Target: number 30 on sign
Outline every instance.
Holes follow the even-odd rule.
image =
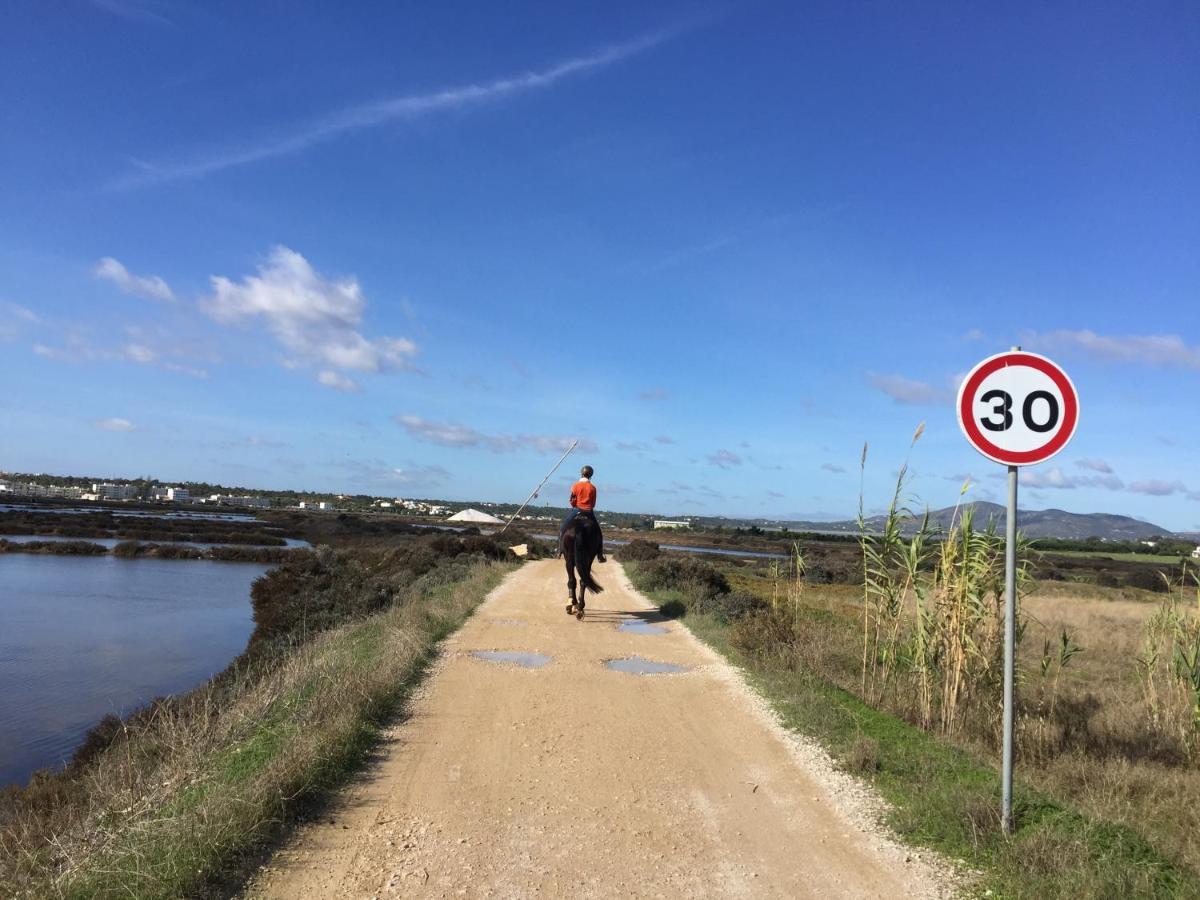
[[[960,426],[969,442],[987,458],[1009,466],[1029,465],[1045,461],[1060,451],[1070,440],[1078,424],[1079,408],[1078,397],[1072,382],[1061,368],[1043,356],[1021,351],[1012,351],[991,357],[978,364],[965,378],[959,391],[957,409]]]

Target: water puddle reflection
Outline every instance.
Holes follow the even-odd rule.
[[[490,662],[514,664],[526,668],[542,668],[551,661],[552,657],[537,653],[513,651],[475,651],[471,654],[476,657]]]
[[[684,672],[689,670],[689,666],[654,661],[636,656],[626,658],[606,660],[604,665],[612,670],[626,673],[643,675],[658,674],[671,674]]]
[[[638,619],[634,619],[622,623],[617,630],[621,632],[654,635],[667,633],[668,629],[662,626],[653,624]]]

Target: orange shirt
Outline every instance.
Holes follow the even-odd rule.
[[[573,485],[570,498],[571,506],[583,510],[594,510],[596,501],[597,491],[590,481],[581,479]]]

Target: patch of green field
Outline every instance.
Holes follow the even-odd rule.
[[[1045,551],[1046,555],[1094,559],[1106,559],[1118,561],[1142,562],[1156,564],[1167,564],[1177,566],[1181,564],[1182,557],[1178,555],[1131,553],[1127,552],[1108,553],[1101,551]]]

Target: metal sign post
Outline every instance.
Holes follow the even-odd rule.
[[[1016,586],[1016,558],[1018,491],[1018,467],[1012,464],[1008,469],[1008,501],[1006,526],[1005,575],[1005,635],[1003,685],[1002,812],[1002,826],[1005,833],[1013,833],[1012,802],[1015,660],[1017,591]]]
[[[985,457],[1008,466],[1008,496],[1005,559],[1005,604],[1003,688],[1001,817],[1004,831],[1010,834],[1014,828],[1013,810],[1014,704],[1017,603],[1017,528],[1019,467],[1045,461],[1063,449],[1073,435],[1078,423],[1079,405],[1076,390],[1063,370],[1046,358],[1014,347],[1009,353],[998,354],[979,363],[965,378],[959,391],[957,406],[958,421],[968,441]]]

